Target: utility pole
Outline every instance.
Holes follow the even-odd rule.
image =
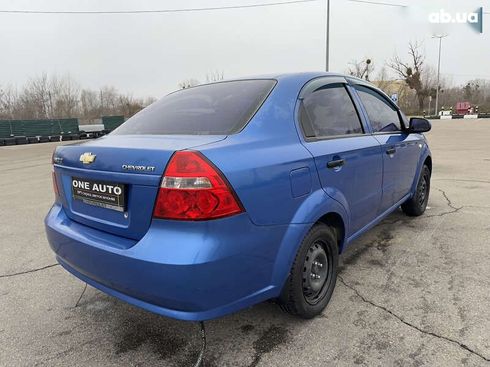
[[[437,73],[437,81],[436,92],[435,111],[435,115],[439,114],[438,113],[439,94],[440,86],[440,73],[441,53],[442,39],[448,36],[445,34],[443,35],[433,35],[432,38],[438,38],[439,40],[438,64]]]
[[[326,70],[328,73],[329,69],[329,38],[330,12],[330,0],[326,0]]]

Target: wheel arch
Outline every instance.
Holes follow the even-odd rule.
[[[300,245],[304,238],[314,225],[319,223],[323,223],[330,226],[335,229],[340,253],[345,246],[346,234],[348,230],[348,214],[346,210],[339,202],[327,195],[325,191],[320,188],[312,193],[304,202],[287,228],[277,254],[272,277],[273,284],[277,286],[281,289],[288,276],[295,257]]]
[[[423,164],[428,166],[430,172],[432,175],[432,159],[430,155],[426,155],[428,156],[426,157]]]
[[[413,180],[411,191],[411,196],[413,195],[417,186],[418,181],[424,165],[427,165],[431,174],[432,174],[432,159],[430,151],[427,146],[424,152],[420,158],[415,176]]]
[[[339,254],[343,251],[345,240],[345,225],[344,221],[342,217],[339,213],[333,212],[329,212],[321,217],[316,223],[322,223],[328,226],[334,230],[337,241],[337,243]]]

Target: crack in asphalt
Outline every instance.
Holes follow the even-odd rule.
[[[402,317],[397,314],[386,307],[375,303],[373,301],[369,300],[362,295],[356,288],[345,282],[342,276],[338,275],[338,278],[342,284],[353,291],[359,299],[360,298],[363,302],[384,311],[392,316],[404,324],[415,330],[419,331],[421,333],[432,336],[439,339],[444,340],[458,346],[463,349],[480,358],[487,362],[490,362],[490,358],[488,358],[476,351],[471,348],[465,344],[454,339],[441,335],[435,333],[431,331],[426,330],[407,321]]]
[[[452,203],[452,202],[449,198],[444,190],[437,188],[436,189],[441,192],[446,200],[449,207],[455,210],[458,210],[462,208],[462,206],[460,207],[455,207]]]
[[[60,265],[57,263],[53,264],[51,264],[46,266],[34,269],[24,271],[16,273],[0,275],[0,278],[5,278],[17,276],[27,274],[36,272],[51,268]]]
[[[452,181],[469,182],[486,183],[490,183],[490,181],[486,180],[474,179],[466,179],[448,178],[434,178],[431,180],[438,181]]]
[[[450,211],[432,215],[425,216],[426,218],[437,217],[441,217],[446,215],[455,213],[464,208],[464,206],[457,207],[453,205],[452,201],[450,199],[447,195],[445,191],[441,189],[434,187],[437,190],[442,193],[443,196],[447,203],[447,206],[453,210]]]
[[[434,187],[434,190],[435,189],[442,193],[448,207],[452,209],[451,211],[444,212],[437,214],[429,215],[425,215],[420,217],[421,219],[425,218],[440,217],[458,212],[459,211],[464,208],[475,207],[477,206],[467,205],[466,205],[458,207],[455,206],[444,190],[440,189],[441,188]],[[378,226],[387,225],[392,225],[400,223],[403,223],[405,219],[403,218],[396,218],[392,220],[390,220],[386,219],[379,223]],[[490,207],[482,207],[485,208],[490,208]]]
[[[85,283],[85,285],[74,307],[74,308],[78,307],[79,304],[83,296],[84,295],[87,288],[87,283]]]

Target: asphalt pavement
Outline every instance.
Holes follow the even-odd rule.
[[[433,121],[433,130],[427,134],[433,154],[432,187],[428,209],[422,217],[411,219],[398,210],[375,228],[355,242],[341,257],[341,270],[333,298],[322,316],[306,321],[286,315],[271,301],[223,318],[206,322],[207,347],[204,358],[205,366],[490,366],[490,119]],[[112,298],[81,282],[57,265],[44,234],[43,219],[53,200],[50,160],[55,143],[0,147],[0,366],[193,366],[201,349],[200,324],[172,320],[149,313]]]

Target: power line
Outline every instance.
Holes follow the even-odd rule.
[[[363,3],[375,5],[380,5],[396,7],[407,7],[407,5],[390,3],[381,2],[364,0],[347,0],[347,1],[359,3]]]
[[[226,10],[233,9],[254,8],[275,6],[295,4],[302,3],[317,2],[320,0],[294,0],[288,1],[258,4],[238,5],[216,7],[194,8],[147,10],[137,10],[103,11],[53,11],[31,10],[0,10],[0,13],[19,14],[136,14],[159,13],[197,12],[204,11]]]
[[[260,4],[238,5],[215,7],[193,8],[169,9],[141,10],[121,10],[99,11],[84,11],[86,10],[76,11],[65,10],[57,11],[29,10],[0,10],[0,13],[9,14],[67,14],[72,15],[83,14],[87,15],[94,14],[138,14],[161,13],[171,13],[194,12],[210,11],[223,10],[265,7],[287,5],[303,3],[317,2],[321,0],[292,0],[290,1],[285,1]],[[398,7],[407,7],[407,5],[364,0],[346,0],[351,2]],[[485,14],[489,14],[486,11]]]

